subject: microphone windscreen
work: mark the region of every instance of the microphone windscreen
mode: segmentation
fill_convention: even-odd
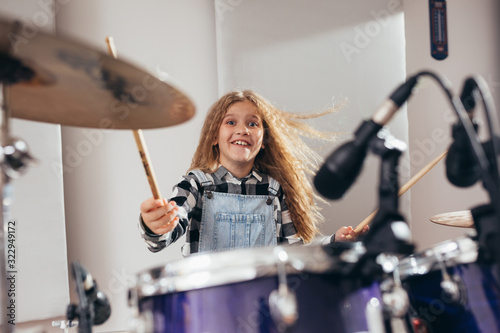
[[[458,187],[469,187],[475,184],[480,179],[480,168],[467,135],[463,127],[459,124],[455,124],[452,129],[453,142],[450,146],[445,162],[446,166],[446,175],[450,183]],[[477,126],[475,123],[475,128],[477,132]]]
[[[314,185],[317,190],[320,194],[326,198],[331,199],[340,199],[344,194],[347,190],[351,183],[346,178],[339,175],[338,174],[327,169],[324,165],[318,172],[314,180]]]
[[[361,146],[357,145],[352,142],[349,142],[338,148],[326,161],[315,176],[314,185],[318,192],[325,197],[329,199],[340,199],[354,182],[360,172],[364,159],[366,156],[366,146]]]
[[[476,103],[475,98],[472,92],[476,89],[477,85],[474,79],[470,78],[465,81],[460,97],[460,99],[464,107],[467,112],[474,110]]]
[[[446,160],[446,175],[451,184],[461,188],[469,187],[473,185],[479,180],[480,172],[479,167],[475,160],[467,157],[460,153],[455,153],[456,149],[452,145],[449,150]]]
[[[109,301],[107,297],[103,292],[99,291],[98,291],[96,295],[96,298],[93,305],[94,305],[94,314],[93,323],[94,325],[98,325],[102,324],[108,320],[111,314],[111,307]]]

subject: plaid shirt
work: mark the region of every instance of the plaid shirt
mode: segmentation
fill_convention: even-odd
[[[199,181],[193,173],[189,173],[173,189],[173,193],[170,200],[174,200],[180,208],[179,223],[175,229],[165,235],[158,235],[149,230],[141,220],[140,227],[141,233],[150,251],[157,252],[163,249],[186,234],[186,242],[182,248],[183,257],[199,251],[199,234],[201,223],[204,190]],[[220,166],[213,174],[206,174],[215,186],[215,192],[254,195],[268,195],[269,176],[259,172],[254,168],[248,176],[240,179],[236,178],[224,167]],[[277,243],[291,244],[296,243],[303,243],[302,239],[297,236],[296,230],[285,202],[285,195],[280,186],[274,206],[277,239]]]

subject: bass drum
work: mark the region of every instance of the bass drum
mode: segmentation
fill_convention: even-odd
[[[136,286],[130,289],[132,307],[136,307],[143,331],[154,332],[196,333],[205,332],[215,333],[310,332],[364,332],[383,329],[383,320],[381,294],[378,282],[367,282],[356,278],[344,276],[340,271],[345,262],[337,256],[329,255],[321,245],[264,247],[250,250],[245,249],[218,253],[199,254],[138,274]],[[355,245],[349,252],[355,251]]]
[[[500,332],[500,288],[498,274],[498,266],[477,263],[478,251],[477,243],[470,237],[465,236],[441,243],[434,247],[417,254],[412,255],[400,261],[399,268],[404,287],[408,293],[410,301],[409,321],[415,332],[468,332]]]

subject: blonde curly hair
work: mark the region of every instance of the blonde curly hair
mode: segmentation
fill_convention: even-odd
[[[316,118],[335,111],[333,108],[320,113],[308,114],[299,114],[287,112],[274,107],[270,102],[252,90],[230,92],[221,97],[210,109],[206,117],[201,133],[199,144],[195,153],[189,170],[198,169],[208,173],[214,172],[218,168],[219,152],[218,145],[213,145],[213,139],[217,136],[223,119],[229,107],[236,102],[250,101],[256,106],[263,123],[265,149],[260,150],[253,164],[258,170],[267,174],[277,180],[282,187],[285,194],[287,205],[298,234],[306,243],[310,242],[319,231],[318,224],[324,220],[315,201],[320,198],[316,196],[307,175],[316,173],[322,160],[317,153],[302,141],[302,137],[333,139],[333,134],[318,131],[306,124],[296,120]]]

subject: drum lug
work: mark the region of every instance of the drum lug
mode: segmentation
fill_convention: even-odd
[[[399,261],[398,256],[382,254],[377,257],[377,261],[386,273],[392,273],[392,279],[387,279],[381,284],[382,298],[384,307],[384,311],[393,317],[401,318],[407,313],[409,306],[409,298],[407,292],[402,286],[399,270]]]
[[[137,282],[135,282],[133,287],[130,288],[128,292],[128,303],[130,310],[130,319],[128,320],[128,324],[129,332],[136,333],[149,333],[154,331],[154,317],[152,312],[148,310],[141,312],[139,308],[139,298],[137,292]]]
[[[463,282],[460,277],[455,275],[452,277],[448,272],[444,263],[442,256],[436,253],[436,257],[438,262],[439,268],[441,271],[443,279],[440,284],[440,286],[443,290],[446,295],[450,300],[456,304],[465,305],[466,303],[466,294],[464,291]]]
[[[448,277],[443,279],[440,284],[441,287],[446,294],[453,302],[460,302],[461,296],[461,294],[457,283],[451,279],[452,278],[448,276]]]
[[[144,312],[139,314],[135,317],[130,319],[128,324],[129,328],[129,332],[136,333],[150,333],[154,331],[154,320],[153,313],[150,311],[146,311]]]
[[[57,327],[63,330],[65,332],[63,333],[68,333],[70,328],[79,326],[78,325],[78,321],[70,320],[63,320],[59,321],[52,321],[52,327]]]
[[[386,332],[385,328],[383,312],[379,299],[373,297],[367,304],[365,310],[365,314],[368,328],[369,332],[380,333]]]
[[[279,285],[277,290],[274,290],[270,293],[269,300],[270,313],[276,326],[280,332],[284,332],[293,326],[296,322],[298,318],[298,306],[295,293],[287,286],[286,267],[286,263],[288,259],[288,253],[280,247],[276,247],[274,253],[277,258],[276,266],[277,268],[278,281]]]
[[[404,316],[407,312],[409,307],[409,300],[407,292],[400,286],[391,283],[388,291],[383,292],[382,297],[385,312],[389,314],[392,317],[400,318]]]

